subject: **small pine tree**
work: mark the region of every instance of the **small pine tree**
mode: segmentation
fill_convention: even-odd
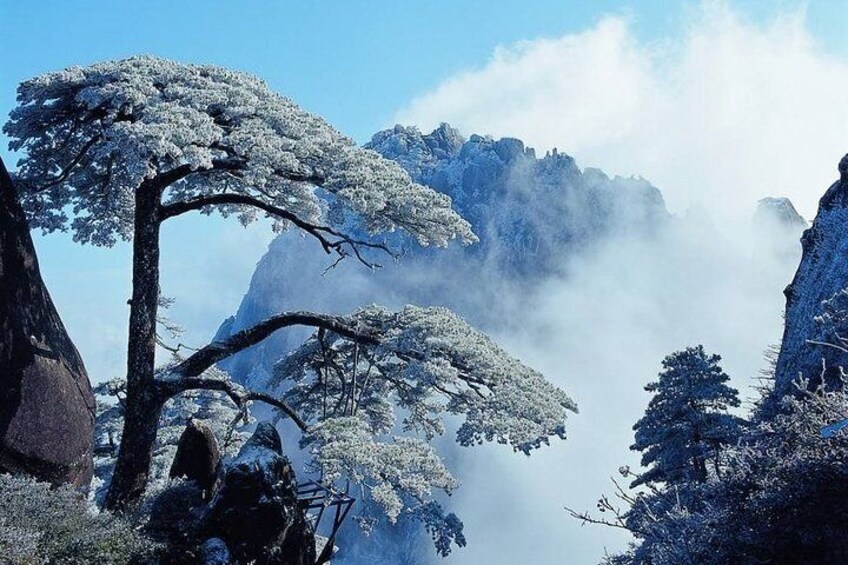
[[[664,359],[658,381],[647,384],[645,390],[654,394],[643,417],[634,426],[635,442],[630,449],[642,452],[642,465],[648,469],[634,482],[633,486],[646,483],[684,484],[693,482],[702,483],[708,479],[708,463],[712,462],[716,473],[720,474],[719,455],[722,449],[736,443],[741,431],[742,420],[728,413],[728,407],[739,407],[738,391],[728,385],[729,377],[719,365],[720,356],[706,354],[702,345],[697,345],[671,354]]]

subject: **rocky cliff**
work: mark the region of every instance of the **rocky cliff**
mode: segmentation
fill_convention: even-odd
[[[94,414],[94,399],[82,360],[66,332],[41,277],[32,239],[11,178],[0,160],[0,471],[23,472],[42,480],[57,483],[67,482],[80,486],[87,485],[91,479]]]
[[[821,373],[823,360],[833,370],[838,364],[845,365],[845,355],[837,349],[810,343],[810,340],[828,341],[831,337],[822,335],[814,319],[822,313],[822,302],[830,299],[848,285],[848,154],[838,164],[840,178],[827,191],[820,201],[818,212],[810,228],[804,232],[802,239],[802,258],[794,279],[785,291],[786,300],[785,325],[781,346],[775,369],[774,399],[793,391],[792,383],[800,374],[816,382]]]

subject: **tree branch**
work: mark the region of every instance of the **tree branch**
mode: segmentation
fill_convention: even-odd
[[[41,186],[37,187],[36,191],[39,192],[49,189],[67,180],[72,172],[82,160],[88,152],[90,148],[102,139],[102,135],[98,134],[85,143],[79,152],[63,170],[55,177],[46,181]]]
[[[632,528],[623,523],[619,522],[617,517],[615,522],[599,518],[595,518],[587,512],[578,512],[568,507],[564,507],[571,517],[581,521],[581,525],[585,525],[586,523],[616,528],[624,530],[634,534],[643,535],[643,532]]]
[[[215,378],[193,377],[170,381],[166,380],[158,382],[170,396],[189,390],[214,390],[226,393],[241,410],[245,410],[247,401],[261,401],[278,409],[284,413],[304,432],[308,430],[308,425],[291,406],[282,400],[268,394],[242,389],[229,381]]]
[[[336,252],[342,258],[348,255],[344,246],[348,246],[359,261],[369,267],[379,267],[379,265],[370,262],[361,255],[359,248],[362,247],[380,250],[395,258],[398,255],[385,245],[356,239],[351,237],[328,226],[312,224],[301,219],[291,212],[252,196],[245,194],[222,193],[196,197],[191,199],[163,205],[160,210],[161,221],[192,211],[197,211],[209,206],[234,205],[243,205],[258,208],[273,216],[289,222],[317,239],[326,253]]]
[[[359,343],[370,345],[376,345],[380,342],[375,334],[350,325],[343,317],[305,312],[292,312],[279,314],[220,341],[212,342],[199,350],[174,367],[173,373],[186,378],[196,377],[216,363],[234,354],[260,342],[273,333],[280,329],[293,326],[308,326],[330,331]]]

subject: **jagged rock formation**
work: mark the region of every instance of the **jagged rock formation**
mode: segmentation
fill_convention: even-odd
[[[45,481],[83,486],[90,482],[93,468],[92,454],[95,402],[82,360],[67,334],[42,279],[29,230],[12,181],[4,165],[0,160],[0,471],[23,472]]]
[[[253,435],[244,445],[236,458],[224,467],[219,488],[215,494],[206,517],[204,530],[209,537],[221,539],[236,562],[283,565],[313,565],[316,559],[314,533],[297,502],[297,484],[290,462],[282,454],[281,438],[271,423],[264,422],[259,424]]]
[[[624,233],[631,237],[659,232],[670,219],[659,190],[639,178],[610,178],[598,169],[580,170],[572,158],[556,151],[539,158],[518,139],[493,139],[475,135],[466,140],[454,129],[444,124],[428,135],[400,126],[377,133],[368,146],[399,163],[417,180],[451,196],[457,211],[472,223],[481,243],[465,248],[454,246],[445,250],[424,249],[398,238],[391,242],[406,249],[398,264],[379,256],[385,267],[373,274],[354,261],[345,261],[322,277],[329,261],[313,241],[287,233],[275,239],[255,270],[249,289],[235,316],[222,323],[217,338],[225,337],[280,311],[298,309],[345,313],[375,301],[393,308],[409,303],[448,306],[482,329],[502,329],[508,321],[506,298],[531,293],[535,285],[554,273],[563,274],[565,262],[581,253],[588,253],[605,238]],[[420,562],[433,553],[419,526],[409,521],[394,526],[376,528],[365,542],[355,528],[343,529],[337,542],[340,549],[333,563],[373,563]],[[263,387],[274,364],[305,338],[305,332],[280,332],[221,364],[236,379],[253,387]],[[357,515],[368,516],[369,506],[358,502]],[[293,450],[288,454],[297,462],[299,454]]]
[[[488,256],[508,271],[528,277],[540,277],[550,272],[563,249],[582,245],[614,230],[643,230],[657,228],[668,216],[660,191],[644,179],[615,177],[611,179],[598,169],[580,170],[572,157],[554,150],[541,159],[519,139],[505,138],[498,140],[473,134],[466,142],[455,129],[445,123],[430,134],[422,135],[417,129],[400,126],[376,133],[367,146],[402,165],[415,180],[451,196],[455,207],[473,226],[481,241],[469,253]]]
[[[632,235],[656,232],[670,219],[659,190],[641,178],[610,178],[598,169],[580,170],[570,156],[554,151],[540,159],[518,139],[505,138],[500,140],[474,135],[465,141],[454,128],[444,124],[426,136],[416,129],[399,126],[377,133],[367,146],[400,163],[416,180],[451,196],[458,212],[472,223],[481,243],[465,248],[453,247],[446,250],[424,249],[399,238],[392,242],[406,250],[398,265],[382,256],[385,267],[375,274],[348,260],[323,277],[328,261],[314,242],[287,233],[277,238],[257,266],[249,289],[236,315],[223,323],[216,337],[225,337],[280,311],[300,308],[342,313],[375,301],[391,306],[409,303],[447,305],[483,329],[504,322],[499,307],[507,287],[531,285],[562,269],[567,259],[586,251],[605,237],[621,233]],[[239,381],[262,386],[272,365],[302,339],[302,332],[281,332],[222,364]]]
[[[775,368],[774,400],[793,391],[792,381],[800,375],[810,378],[815,383],[821,372],[823,360],[834,369],[837,363],[845,364],[844,354],[836,349],[808,343],[819,338],[826,340],[827,336],[819,336],[815,318],[822,313],[822,301],[829,299],[848,285],[848,204],[848,154],[839,162],[840,179],[831,186],[820,200],[818,213],[811,226],[802,236],[802,258],[794,279],[785,291],[786,300],[785,327],[780,351]]]
[[[775,264],[780,266],[781,270],[791,271],[796,268],[800,257],[800,236],[808,226],[807,221],[799,214],[790,200],[784,197],[768,197],[760,200],[753,218],[753,250],[761,265]]]
[[[204,423],[196,420],[191,420],[181,435],[169,474],[170,479],[180,477],[195,481],[200,488],[206,493],[210,493],[214,485],[220,461],[220,453],[217,440],[212,429]]]

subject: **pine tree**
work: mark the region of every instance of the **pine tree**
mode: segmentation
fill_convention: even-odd
[[[719,454],[724,447],[735,444],[740,434],[742,420],[728,413],[728,407],[739,407],[738,391],[728,385],[729,377],[720,366],[720,356],[706,354],[702,345],[697,345],[671,354],[664,359],[658,381],[647,384],[645,390],[654,394],[643,417],[634,426],[635,442],[630,449],[642,452],[642,465],[648,469],[634,482],[634,486],[645,483],[683,484],[692,482],[703,483],[708,479],[708,464],[712,462],[715,473],[720,474]]]

